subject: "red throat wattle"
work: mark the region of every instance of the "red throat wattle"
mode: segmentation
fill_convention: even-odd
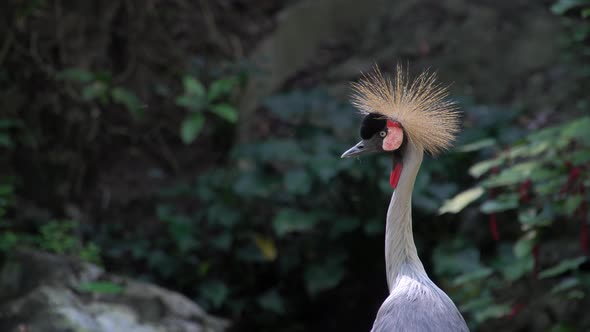
[[[390,184],[393,189],[396,189],[399,179],[401,175],[402,170],[402,166],[401,162],[397,162],[399,163],[396,163],[390,174]]]

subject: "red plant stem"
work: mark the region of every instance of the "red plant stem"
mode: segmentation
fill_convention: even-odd
[[[495,241],[499,241],[499,233],[497,224],[496,215],[495,213],[491,213],[489,217],[489,222],[490,230],[492,237],[494,240]]]
[[[560,194],[564,194],[567,192],[571,191],[575,191],[575,187],[574,185],[576,181],[580,175],[582,171],[582,169],[580,166],[574,167],[572,165],[569,161],[566,161],[566,167],[569,171],[568,174],[568,178],[566,182],[562,187],[559,192]]]
[[[588,255],[588,228],[587,223],[585,217],[582,222],[581,231],[581,247],[583,252],[587,255]]]
[[[530,190],[532,185],[532,181],[529,179],[526,180],[519,185],[519,198],[522,203],[526,203],[530,201],[531,199],[531,194]]]
[[[536,280],[538,276],[538,261],[539,249],[539,245],[535,245],[532,250],[533,260],[533,278]]]
[[[519,303],[518,303],[514,305],[513,304],[511,312],[507,315],[507,318],[511,319],[522,310],[525,306],[525,304]]]
[[[578,178],[581,172],[581,167],[575,167],[571,169],[569,173],[570,180],[572,180],[572,181]]]
[[[582,183],[580,186],[580,192],[582,196],[583,200],[580,207],[581,217],[582,221],[580,233],[580,238],[581,246],[583,253],[588,254],[588,236],[587,215],[588,209],[585,192],[585,189]]]

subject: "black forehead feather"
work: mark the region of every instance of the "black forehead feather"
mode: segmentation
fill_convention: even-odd
[[[373,113],[369,113],[369,114],[365,116],[361,124],[360,135],[362,139],[368,139],[386,127],[387,121],[382,115]]]

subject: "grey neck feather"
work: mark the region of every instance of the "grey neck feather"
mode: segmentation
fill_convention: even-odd
[[[403,168],[396,188],[391,199],[387,214],[385,244],[385,253],[387,280],[389,289],[391,291],[399,274],[403,264],[409,264],[414,272],[427,275],[417,253],[412,231],[411,198],[416,177],[418,173],[423,157],[423,149],[415,145],[408,141],[408,143],[405,149],[402,164]]]

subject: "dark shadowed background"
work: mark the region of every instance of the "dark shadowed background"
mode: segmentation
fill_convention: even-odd
[[[590,183],[590,0],[502,1],[474,0],[320,0],[258,0],[33,1],[5,0],[0,7],[0,327],[2,331],[137,331],[115,319],[95,330],[83,324],[97,317],[92,301],[101,301],[105,317],[125,317],[149,327],[158,325],[169,310],[188,320],[199,320],[169,308],[169,301],[143,307],[127,300],[134,281],[148,282],[182,294],[212,315],[228,320],[233,331],[369,331],[376,312],[387,293],[383,253],[385,215],[391,192],[388,184],[390,161],[384,156],[342,160],[339,155],[357,141],[360,117],[349,103],[350,83],[377,64],[388,73],[399,63],[409,66],[410,73],[435,70],[463,111],[463,129],[453,149],[436,158],[425,158],[413,195],[414,232],[420,256],[431,278],[454,299],[473,331],[589,331],[590,264],[588,260],[587,207]],[[91,262],[102,272],[69,276],[71,261]],[[38,285],[57,285],[62,280],[74,280],[47,296],[37,297]],[[50,252],[49,272],[36,259]],[[24,273],[29,263],[39,272]],[[104,303],[127,303],[126,309]]]

